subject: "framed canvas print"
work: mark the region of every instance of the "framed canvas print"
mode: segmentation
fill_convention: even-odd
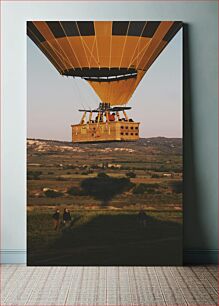
[[[37,21],[31,20],[27,22],[28,90],[27,184],[27,226],[28,266],[118,266],[178,265],[182,264],[182,225],[183,219],[182,190],[183,174],[182,137],[182,21],[129,21],[69,21],[55,20]]]

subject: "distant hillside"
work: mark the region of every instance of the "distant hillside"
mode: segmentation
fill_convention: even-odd
[[[110,142],[106,143],[78,144],[74,144],[71,142],[51,140],[37,139],[27,139],[27,144],[28,152],[56,153],[61,152],[93,152],[91,151],[102,152],[123,151],[132,153],[139,151],[152,154],[173,154],[182,155],[182,139],[178,138],[152,137],[154,138],[142,138],[135,142]]]

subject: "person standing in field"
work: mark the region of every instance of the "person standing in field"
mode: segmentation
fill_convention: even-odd
[[[63,223],[65,226],[69,226],[71,222],[71,215],[68,209],[66,208],[64,209],[63,218]]]
[[[57,209],[55,213],[54,213],[52,217],[53,219],[54,226],[54,230],[58,230],[60,225],[60,211]]]
[[[139,212],[138,217],[139,222],[140,226],[141,226],[145,227],[146,225],[146,221],[147,217],[145,212],[142,208]]]

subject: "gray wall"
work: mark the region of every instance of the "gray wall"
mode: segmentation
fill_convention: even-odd
[[[2,4],[3,19],[2,24],[2,60],[3,64],[2,123],[2,205],[1,224],[2,228],[1,245],[2,262],[25,262],[26,240],[26,197],[25,166],[26,150],[25,146],[26,130],[26,35],[25,24],[26,20],[81,20],[129,20],[182,20],[186,25],[184,31],[184,168],[185,190],[184,203],[184,243],[187,259],[195,260],[193,255],[201,256],[207,254],[204,260],[209,260],[209,253],[214,255],[218,247],[217,242],[217,222],[218,218],[217,205],[217,103],[218,96],[217,87],[218,66],[217,61],[218,44],[217,21],[217,1],[172,1],[108,2],[68,2],[64,3],[54,2],[12,2],[7,1]]]

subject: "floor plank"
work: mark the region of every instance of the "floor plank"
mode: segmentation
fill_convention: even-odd
[[[73,306],[97,305],[98,306],[126,306],[167,305],[165,306],[176,305],[217,305],[218,297],[218,275],[217,266],[172,267],[27,267],[23,265],[1,265],[1,305],[32,306],[62,305]]]

